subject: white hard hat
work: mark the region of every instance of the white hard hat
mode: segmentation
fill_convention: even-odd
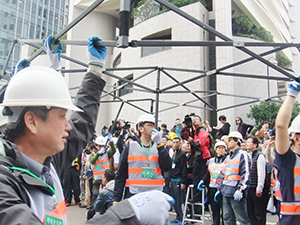
[[[140,125],[138,124],[148,122],[155,123],[155,119],[153,115],[151,114],[144,114],[139,117],[137,123],[136,121],[136,125]]]
[[[118,140],[118,138],[116,137],[112,137],[111,140],[112,142],[113,140],[114,144],[116,144]]]
[[[98,136],[95,140],[95,143],[98,145],[105,145],[107,140],[107,138],[102,136]]]
[[[228,138],[233,138],[233,137],[237,138],[241,140],[243,140],[243,138],[240,132],[236,131],[233,131],[229,133]]]
[[[24,69],[17,73],[10,81],[8,85],[5,93],[3,103],[0,105],[10,107],[39,106],[56,107],[78,111],[83,111],[72,103],[68,88],[64,79],[61,74],[50,68],[42,66],[33,66]]]
[[[288,128],[288,132],[289,134],[294,133],[300,133],[300,115],[296,116],[298,117],[295,117],[291,124],[292,125]]]
[[[214,147],[215,151],[216,150],[218,146],[224,146],[226,150],[227,146],[226,143],[222,141],[218,141],[218,143],[217,141]]]

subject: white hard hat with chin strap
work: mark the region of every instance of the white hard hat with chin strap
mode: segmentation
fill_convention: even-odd
[[[47,67],[41,66],[33,66],[24,69],[17,73],[10,81],[8,85],[5,93],[3,103],[0,105],[7,107],[12,111],[12,115],[8,114],[8,118],[9,122],[16,122],[25,107],[30,106],[44,106],[48,108],[54,107],[73,110],[82,112],[83,110],[75,106],[72,102],[67,85],[61,74],[54,70]]]

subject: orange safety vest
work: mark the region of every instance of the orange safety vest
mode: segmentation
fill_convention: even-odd
[[[228,159],[225,163],[223,171],[224,176],[223,185],[234,187],[238,184],[241,179],[241,175],[239,173],[240,159],[242,155],[241,149],[231,160],[229,156]]]
[[[287,215],[292,216],[296,215],[299,216],[300,214],[300,158],[296,153],[296,161],[294,167],[294,201],[292,202],[288,202],[282,201],[280,210],[282,215]]]
[[[95,180],[102,180],[103,176],[105,172],[105,170],[110,168],[110,165],[108,155],[107,153],[106,153],[101,156],[100,156],[94,165],[92,165],[93,175]]]
[[[149,161],[144,151],[143,147],[141,147],[139,143],[135,141],[129,143],[128,162],[128,178],[126,181],[126,187],[130,187],[129,188],[130,193],[135,194],[146,191],[155,190],[163,190],[164,180],[162,176],[158,161],[159,161],[158,152],[155,144],[151,147],[149,157]],[[151,178],[143,177],[143,170],[151,170],[153,177]],[[149,148],[145,148],[148,153]]]
[[[280,183],[278,179],[278,172],[276,168],[274,166],[273,170],[273,174],[274,178],[273,180],[272,178],[271,185],[273,185],[274,195],[275,193],[275,198],[280,201],[282,201],[282,195],[280,189]]]
[[[211,158],[210,160],[209,158],[209,163],[208,168],[210,175],[210,180],[209,187],[213,188],[217,188],[219,183],[221,183],[221,178],[222,180],[223,174],[220,172],[224,169],[225,163],[225,161],[224,161],[221,163],[217,163],[215,162],[215,158]]]

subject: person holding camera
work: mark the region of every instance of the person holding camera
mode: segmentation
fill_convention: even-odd
[[[91,219],[94,215],[95,211],[93,207],[96,199],[99,194],[99,188],[102,183],[103,176],[105,172],[106,169],[109,169],[114,170],[113,157],[116,151],[116,147],[113,141],[108,142],[110,143],[106,147],[108,140],[107,142],[107,137],[99,136],[95,139],[95,141],[96,147],[98,151],[94,153],[91,153],[89,160],[92,165],[93,175],[93,180],[92,197],[89,210],[87,214],[87,220]]]
[[[125,193],[124,197],[128,198],[133,195],[146,191],[155,190],[163,190],[164,180],[162,173],[171,169],[172,162],[168,152],[163,145],[160,133],[154,129],[155,119],[153,115],[149,114],[145,114],[140,116],[137,122],[137,126],[139,131],[140,137],[139,141],[132,141],[126,146],[121,154],[119,165],[116,175],[114,193],[114,203],[117,203],[121,201],[123,197],[124,187],[125,189]]]
[[[194,130],[193,137],[189,136],[187,141],[191,144],[191,148],[192,154],[195,154],[195,158],[193,164],[193,183],[195,188],[206,173],[207,169],[207,161],[211,156],[209,149],[210,145],[210,142],[209,135],[204,126],[202,126],[202,121],[200,116],[196,115],[193,118],[192,123],[193,121]],[[202,198],[201,197],[201,193],[198,189],[194,188],[194,192],[193,199],[189,199],[191,203],[200,202]]]

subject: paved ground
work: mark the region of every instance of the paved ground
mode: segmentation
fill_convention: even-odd
[[[68,224],[71,225],[81,225],[85,223],[86,219],[86,214],[87,210],[83,208],[79,208],[78,206],[73,203],[70,207],[67,207],[67,212]],[[267,225],[275,225],[277,221],[277,216],[271,215],[269,212],[267,215]],[[175,214],[174,212],[170,212],[170,221],[174,219],[175,218]],[[211,225],[211,221],[207,219],[205,221],[205,225]],[[208,212],[207,211],[206,214],[208,218],[209,216]],[[199,223],[194,223],[197,224],[201,224]]]

